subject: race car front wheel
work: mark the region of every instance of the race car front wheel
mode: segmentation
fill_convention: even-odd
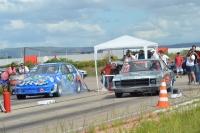
[[[57,86],[57,91],[52,95],[55,97],[60,97],[62,94],[62,89],[60,85]]]
[[[25,99],[26,97],[26,95],[15,95],[18,97],[16,98],[20,100],[21,99]]]
[[[124,93],[119,93],[115,92],[115,96],[118,98],[121,98],[123,94]]]

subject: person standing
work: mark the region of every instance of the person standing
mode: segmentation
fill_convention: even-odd
[[[112,67],[110,62],[108,60],[106,64],[106,65],[101,71],[103,85],[107,88],[109,88],[109,86],[110,76],[109,76],[111,73]]]
[[[188,51],[187,56],[195,55],[193,56],[195,56],[194,65],[194,72],[196,79],[197,83],[198,82],[200,81],[199,76],[199,67],[198,63],[199,55],[197,54],[196,45],[192,45],[192,48]]]
[[[11,75],[15,75],[16,73],[15,63],[11,63],[11,66],[6,69],[1,75],[1,79],[5,88],[6,86],[9,92],[10,90],[10,86],[9,79]]]
[[[123,67],[122,65],[121,73],[128,73],[130,71],[130,67],[129,60],[127,58],[124,62]]]
[[[196,77],[194,71],[194,63],[195,57],[192,53],[192,55],[188,56],[186,62],[186,69],[188,76],[188,84],[190,85],[192,82],[193,80],[195,85],[196,83]]]
[[[142,50],[140,50],[138,55],[138,59],[145,59],[144,51]]]
[[[29,68],[22,63],[21,63],[18,69],[19,70],[19,74],[25,74],[29,72]]]
[[[159,56],[155,49],[153,49],[151,50],[152,56],[151,54],[151,59],[159,59]]]
[[[165,55],[163,50],[161,50],[159,51],[160,55],[160,58],[164,61],[167,66],[169,59],[170,58],[166,55]]]
[[[183,65],[183,58],[180,54],[180,52],[177,52],[177,54],[175,58],[175,59],[176,73],[177,71],[176,76],[177,78],[182,76],[183,72],[182,63]]]
[[[126,59],[130,61],[135,60],[136,60],[136,57],[133,55],[131,50],[127,50],[126,55],[124,60],[126,60]]]

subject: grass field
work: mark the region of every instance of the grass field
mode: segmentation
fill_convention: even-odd
[[[142,121],[135,129],[131,129],[130,132],[137,133],[200,133],[200,107],[194,108],[190,110],[186,110],[176,111],[172,113],[162,114],[156,118],[154,118],[147,120]]]
[[[191,105],[180,109],[158,114],[149,114],[148,116],[142,117],[136,120],[120,120],[114,121],[110,124],[105,125],[105,124],[96,128],[91,128],[85,132],[90,133],[200,133],[200,107],[195,105]]]

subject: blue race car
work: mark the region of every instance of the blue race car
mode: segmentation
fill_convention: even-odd
[[[46,64],[41,64],[37,66],[36,70],[27,75],[24,80],[15,87],[15,93],[17,97],[17,99],[25,99],[27,95],[28,96],[39,95],[51,96],[60,97],[62,94],[67,93],[78,93],[85,89],[86,90],[87,90],[87,86],[84,82],[80,73],[73,65],[64,63],[44,63]]]

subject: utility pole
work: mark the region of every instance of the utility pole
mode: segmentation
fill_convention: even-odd
[[[26,51],[26,47],[24,47],[23,52],[23,62],[25,65],[25,61]]]
[[[65,56],[67,62],[67,47],[65,50]]]

